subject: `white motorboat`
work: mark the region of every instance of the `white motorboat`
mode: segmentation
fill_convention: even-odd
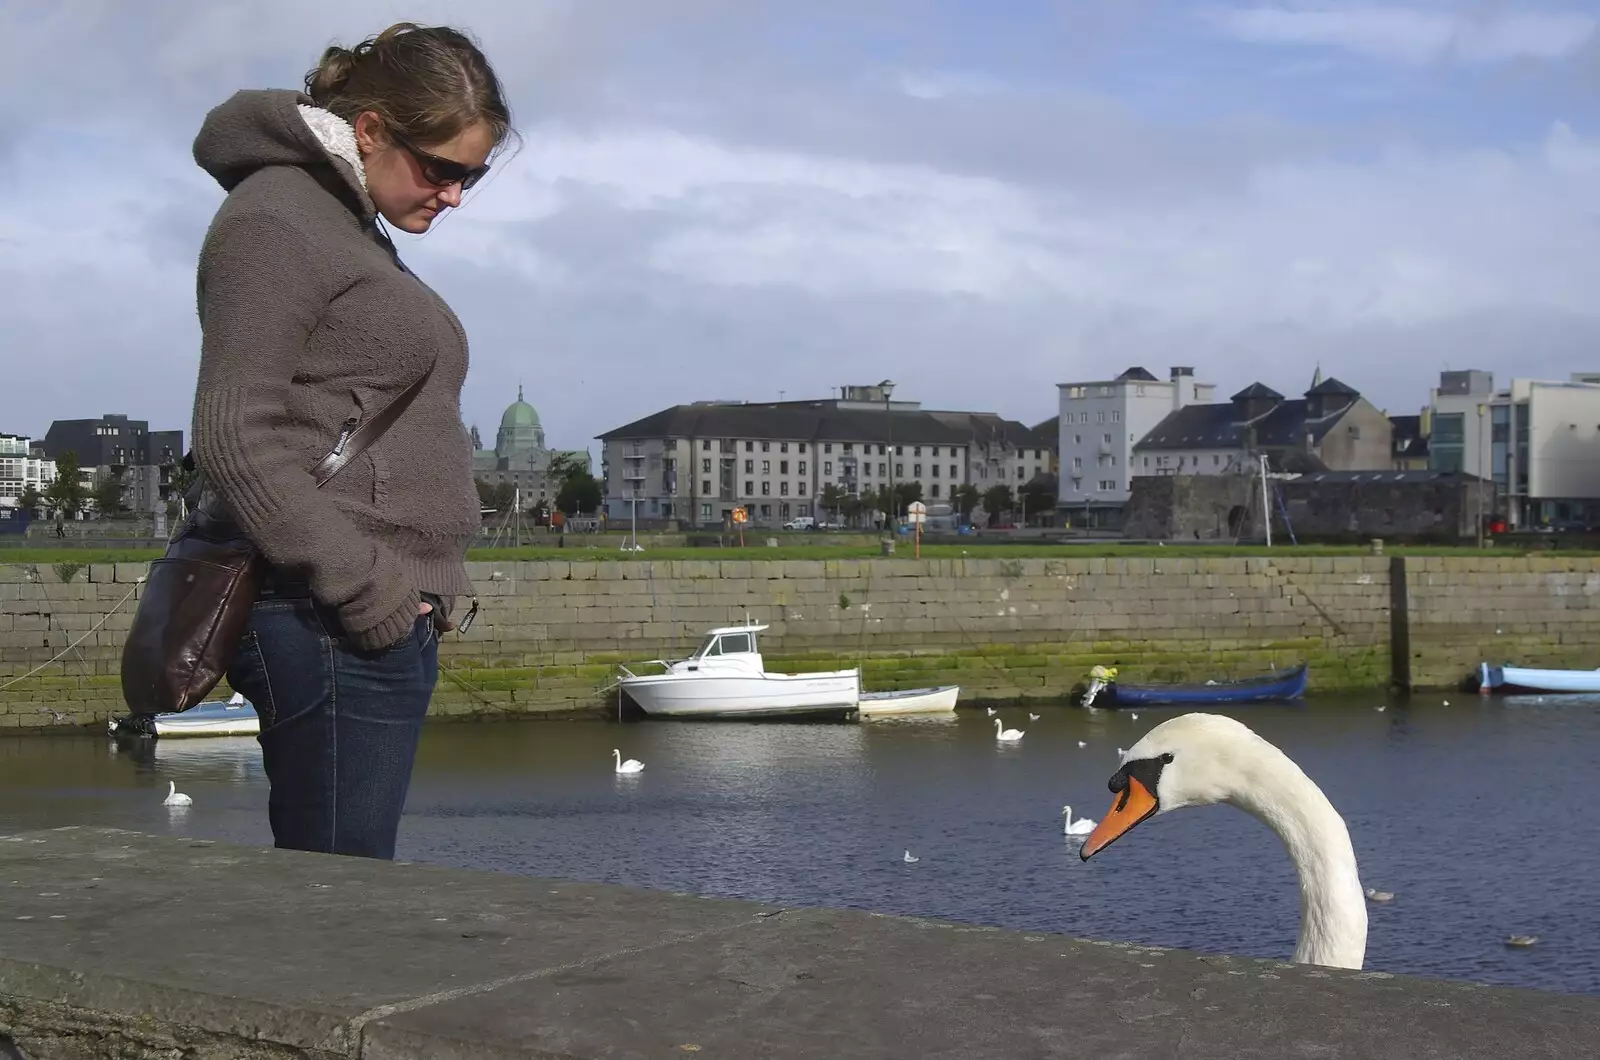
[[[845,715],[855,710],[861,693],[858,669],[796,674],[766,672],[757,644],[757,634],[770,628],[762,623],[712,629],[692,655],[680,661],[653,660],[664,672],[637,675],[622,665],[619,685],[647,715],[692,718],[720,718]]]
[[[202,703],[184,712],[128,716],[110,720],[108,728],[111,735],[173,737],[251,736],[260,733],[260,721],[254,707],[243,695],[236,693],[227,701],[215,701]]]
[[[857,709],[860,717],[888,717],[904,715],[953,712],[956,708],[959,691],[959,685],[952,685],[896,691],[865,692],[860,695]]]

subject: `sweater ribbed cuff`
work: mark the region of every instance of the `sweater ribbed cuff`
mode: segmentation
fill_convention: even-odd
[[[346,630],[353,644],[359,649],[365,651],[376,651],[392,647],[400,642],[412,629],[418,617],[419,594],[414,593],[409,596],[406,605],[393,613],[376,626],[362,631]]]

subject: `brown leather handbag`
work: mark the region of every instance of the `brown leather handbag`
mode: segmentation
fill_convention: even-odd
[[[191,510],[172,537],[162,559],[152,562],[121,658],[121,683],[125,702],[134,716],[183,712],[199,704],[221,680],[232,661],[260,591],[268,563],[234,520],[201,469]],[[345,427],[332,450],[312,470],[319,489],[383,435],[405,410],[433,373],[433,366],[368,420]]]

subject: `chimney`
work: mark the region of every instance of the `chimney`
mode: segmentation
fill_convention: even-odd
[[[1170,381],[1174,384],[1172,394],[1172,407],[1175,411],[1195,402],[1194,368],[1187,366],[1173,366],[1169,368]]]

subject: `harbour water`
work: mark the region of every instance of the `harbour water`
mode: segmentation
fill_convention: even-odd
[[[1028,731],[1020,745],[998,745],[985,713],[964,708],[957,717],[834,724],[530,721],[434,725],[426,733],[402,830],[400,856],[409,860],[807,905],[842,906],[1164,946],[1288,958],[1300,916],[1293,869],[1279,841],[1259,822],[1228,806],[1186,809],[1150,820],[1086,865],[1061,830],[1061,806],[1097,819],[1106,811],[1117,754],[1172,711],[1092,711],[1054,705],[1001,710],[1006,725]],[[1450,695],[1400,702],[1372,696],[1230,711],[1292,756],[1331,798],[1350,828],[1365,885],[1396,894],[1392,902],[1371,905],[1367,969],[1600,994],[1600,832],[1590,811],[1600,732],[1600,699]],[[0,832],[91,823],[245,843],[270,844],[259,754],[252,738],[117,743],[101,736],[0,738]],[[612,748],[647,765],[641,775],[614,775]],[[170,779],[195,802],[183,811],[161,806]],[[1506,946],[1512,934],[1539,936],[1530,949]]]

